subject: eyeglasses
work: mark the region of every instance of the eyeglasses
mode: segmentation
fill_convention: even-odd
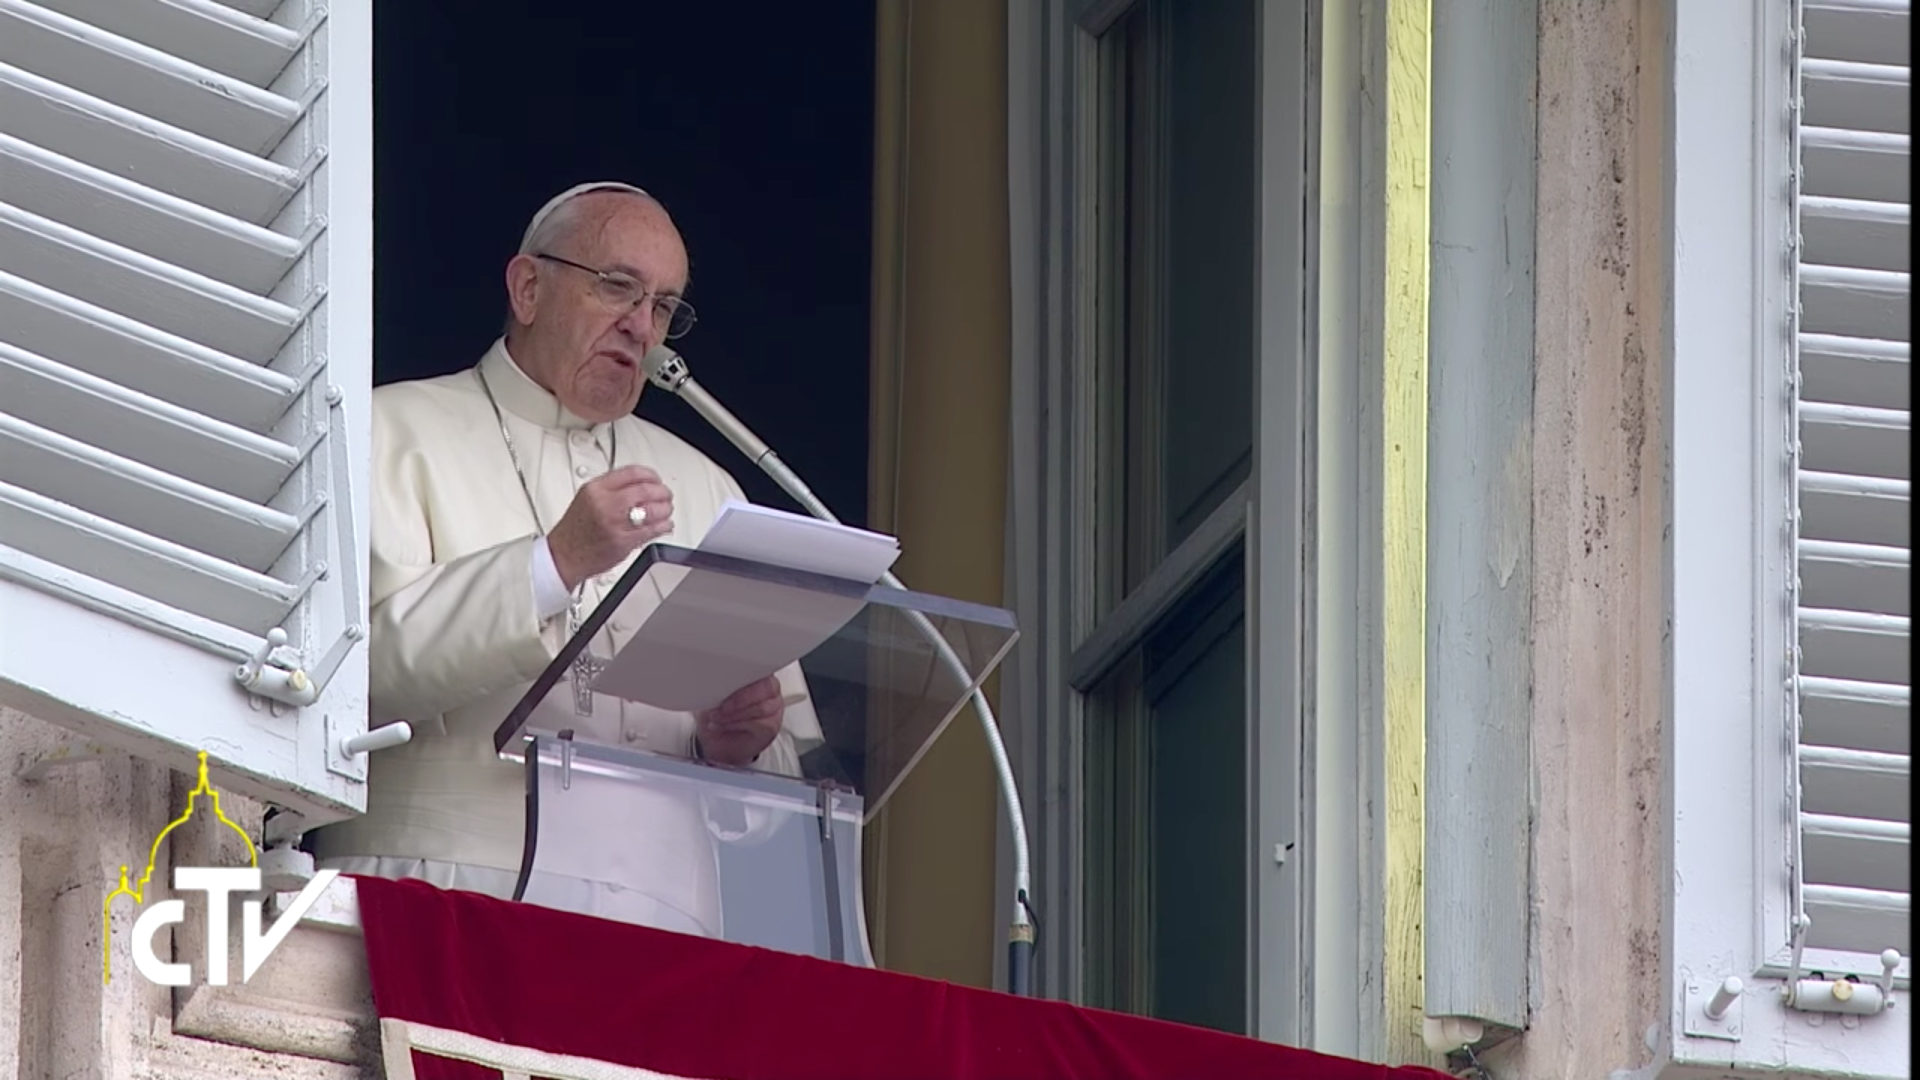
[[[593,275],[595,279],[593,290],[596,297],[610,309],[624,314],[651,300],[653,321],[656,327],[663,330],[665,339],[676,339],[689,332],[698,318],[692,305],[680,297],[650,293],[642,283],[629,275],[616,271],[603,271],[554,255],[536,252],[533,256]]]

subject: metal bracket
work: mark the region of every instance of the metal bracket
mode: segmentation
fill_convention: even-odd
[[[1742,1033],[1743,998],[1746,984],[1737,976],[1729,976],[1717,985],[1690,978],[1686,983],[1684,1032],[1688,1036],[1738,1041]]]
[[[355,782],[366,782],[365,762],[362,755],[350,755],[345,753],[343,744],[349,736],[342,724],[331,711],[324,715],[324,737],[326,745],[326,767],[329,772]]]
[[[313,679],[319,689],[323,690],[330,681],[355,644],[364,639],[365,631],[362,626],[355,624],[346,627],[323,656],[315,668]]]
[[[351,733],[328,712],[324,718],[324,737],[326,742],[328,771],[356,782],[366,782],[366,770],[362,758],[369,753],[402,745],[411,741],[412,727],[406,720],[398,721],[362,732]]]

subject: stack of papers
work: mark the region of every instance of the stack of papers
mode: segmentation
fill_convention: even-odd
[[[880,533],[829,522],[786,511],[729,499],[697,550],[874,585],[899,557],[899,539]]]
[[[642,581],[626,601],[646,608],[632,639],[593,682],[595,691],[671,711],[697,711],[714,706],[735,691],[795,664],[845,627],[865,606],[864,597],[835,595],[708,570],[656,567],[647,577],[662,577],[657,593]],[[729,500],[697,550],[873,586],[900,556],[898,538],[771,508]]]

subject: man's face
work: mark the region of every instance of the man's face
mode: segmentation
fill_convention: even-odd
[[[684,245],[663,210],[640,197],[614,193],[584,194],[578,226],[540,252],[552,258],[517,256],[508,267],[509,296],[521,326],[515,334],[514,357],[530,377],[551,391],[569,411],[593,423],[608,422],[632,411],[646,382],[639,359],[664,339],[667,325],[658,315],[660,299],[680,296],[688,279],[688,262]],[[622,288],[643,298],[637,305],[621,300]]]

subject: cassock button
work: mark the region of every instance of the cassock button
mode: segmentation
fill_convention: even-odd
[[[622,731],[624,741],[630,744],[634,744],[639,742],[641,737],[639,732],[630,728]]]
[[[590,470],[585,464],[575,466],[575,475],[580,478],[587,478],[590,474]]]

